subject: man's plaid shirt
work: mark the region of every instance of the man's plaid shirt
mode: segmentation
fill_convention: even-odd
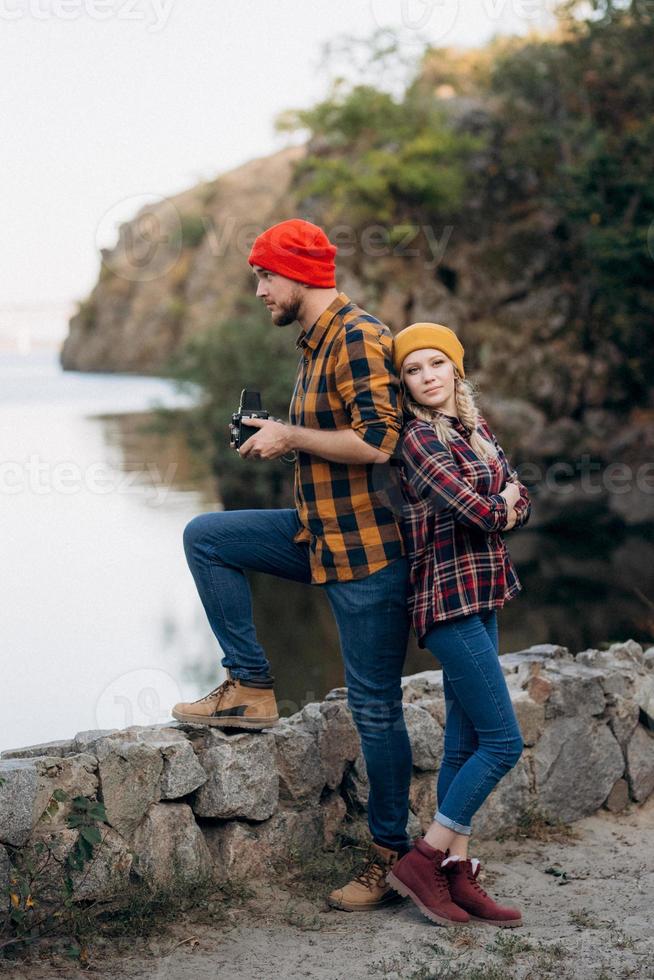
[[[528,491],[510,468],[505,455],[484,419],[480,419],[478,431],[496,446],[498,459],[483,460],[474,453],[466,437],[467,430],[457,417],[448,416],[458,436],[447,446],[439,440],[430,424],[407,415],[399,446],[405,507],[402,525],[410,564],[409,609],[419,645],[424,647],[424,637],[434,625],[441,621],[501,606],[519,592],[522,587],[500,532],[507,522],[508,506],[500,493],[509,479],[520,487],[520,500],[516,503],[517,527],[527,523],[531,507]]]
[[[387,327],[340,294],[309,329],[301,333],[296,344],[302,352],[289,412],[290,424],[319,429],[352,429],[367,443],[391,455],[398,441],[402,418],[399,406],[399,380],[392,363],[392,335]],[[309,543],[312,584],[364,578],[404,555],[404,549],[399,522],[384,491],[393,480],[390,463],[358,464],[331,462],[306,452],[298,452],[295,470],[295,503],[302,526],[294,541]]]

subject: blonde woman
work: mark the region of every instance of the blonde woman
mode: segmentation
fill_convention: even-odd
[[[496,611],[522,588],[500,532],[525,524],[531,507],[528,492],[509,467],[503,451],[476,406],[472,386],[465,379],[462,345],[452,330],[439,324],[421,323],[408,326],[394,338],[394,361],[402,382],[405,422],[399,445],[405,506],[403,526],[410,568],[409,609],[419,645],[430,650],[441,661],[447,710],[443,758],[437,781],[437,809],[432,824],[414,848],[395,864],[386,881],[398,892],[411,898],[428,918],[445,925],[456,925],[474,919],[509,928],[522,924],[519,910],[500,906],[478,884],[479,861],[467,858],[471,819],[497,783],[517,763],[524,746],[499,660]]]

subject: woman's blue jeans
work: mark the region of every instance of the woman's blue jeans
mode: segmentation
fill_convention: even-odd
[[[325,590],[337,623],[348,692],[348,702],[359,734],[370,785],[368,820],[373,839],[383,846],[402,851],[407,849],[408,794],[412,768],[410,745],[402,712],[401,675],[407,648],[409,622],[406,604],[407,562],[403,557],[365,578],[317,586]],[[222,663],[236,679],[257,679],[270,673],[270,665],[256,635],[253,619],[251,592],[244,570],[252,570],[310,584],[309,546],[292,541],[301,526],[295,509],[245,510],[201,514],[189,522],[184,531],[184,546],[187,560],[212,629],[223,651]]]
[[[444,754],[437,781],[438,808],[435,817],[436,821],[460,834],[470,834],[472,817],[499,781],[517,762],[523,750],[523,741],[498,656],[498,632],[495,610],[445,620],[433,627],[425,637],[425,646],[438,658],[442,665],[446,711]]]

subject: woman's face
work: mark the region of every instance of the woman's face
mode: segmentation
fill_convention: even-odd
[[[443,352],[433,349],[422,349],[408,354],[402,365],[402,378],[410,396],[419,404],[451,414],[455,414],[455,383],[454,364]]]

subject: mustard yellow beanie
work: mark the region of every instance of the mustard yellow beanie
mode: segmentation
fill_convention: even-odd
[[[448,327],[434,323],[415,323],[403,329],[394,337],[393,352],[395,367],[399,374],[403,362],[408,355],[416,350],[427,349],[434,349],[442,351],[453,361],[461,377],[465,377],[463,364],[464,348],[455,333]]]

